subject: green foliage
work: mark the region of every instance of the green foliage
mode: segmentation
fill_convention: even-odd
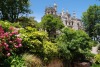
[[[95,63],[100,64],[100,54],[96,54],[98,55],[95,55],[94,60]]]
[[[18,29],[14,27],[17,27],[15,26],[19,27],[21,26],[17,26],[16,23],[11,23],[7,21],[0,21],[0,67],[11,67],[11,62],[15,57],[14,57],[13,57],[19,49],[18,48],[22,46],[21,44],[21,40],[19,35],[18,37],[19,34]],[[18,58],[17,57],[16,55],[17,60]],[[19,46],[17,45],[20,44]],[[19,60],[18,62],[20,63]],[[21,64],[20,67],[22,66]],[[11,58],[12,57],[14,58]],[[17,65],[17,62],[16,63]]]
[[[53,37],[50,35],[54,35],[53,33],[55,33],[54,31],[56,31],[60,30],[63,26],[61,21],[59,19],[58,16],[57,18],[52,16],[53,15],[49,15],[45,17],[46,19],[42,18],[43,22],[40,23],[40,24],[42,28],[42,29],[47,30],[47,32],[42,31],[38,31],[34,25],[32,26],[34,27],[30,26],[31,24],[28,26],[24,28],[18,28],[20,27],[19,23],[11,23],[6,21],[4,22],[5,21],[0,21],[0,23],[3,27],[5,31],[9,31],[8,29],[12,26],[17,27],[19,30],[20,35],[22,39],[22,47],[20,47],[20,49],[16,52],[20,55],[18,55],[13,54],[13,56],[7,57],[3,59],[0,61],[0,65],[1,65],[1,61],[4,65],[8,65],[12,67],[22,67],[20,66],[27,67],[31,67],[35,65],[36,67],[38,67],[36,66],[41,67],[43,61],[44,64],[48,62],[52,59],[58,57],[59,57],[64,60],[68,60],[70,63],[70,61],[79,60],[83,60],[87,58],[91,58],[89,57],[93,55],[90,52],[91,49],[94,43],[93,42],[88,35],[84,31],[80,30],[74,30],[70,28],[65,27],[65,28],[62,29],[57,39],[56,38],[56,42],[54,44],[48,37],[48,34],[49,36],[49,37]],[[27,52],[29,54],[24,54],[22,57],[21,54],[22,54]],[[98,28],[98,24],[97,26],[94,27],[97,28]],[[49,34],[46,33],[49,31],[50,34]],[[58,34],[55,34],[55,36],[56,35]],[[2,58],[1,56],[0,59]],[[59,21],[58,23],[58,19]],[[60,21],[61,23],[60,25]]]
[[[94,35],[99,43],[100,43],[100,36],[99,38],[100,34],[100,23],[96,23],[96,25],[94,27]]]
[[[22,40],[23,47],[22,48],[22,52],[26,52],[34,54],[42,58],[42,60],[46,60],[44,59],[47,58],[47,61],[55,56],[56,56],[56,55],[58,52],[58,48],[56,44],[51,42],[48,40],[48,36],[46,32],[42,31],[37,31],[36,28],[28,27],[24,28],[26,29],[21,29],[20,31],[23,41]]]
[[[90,6],[87,10],[87,11],[83,13],[82,19],[85,25],[86,32],[88,33],[90,37],[94,37],[93,36],[95,37],[96,35],[94,31],[95,25],[98,23],[100,23],[100,6],[96,5],[92,5],[94,6]],[[99,28],[99,30],[100,30],[100,29]]]
[[[40,24],[42,29],[47,31],[48,33],[49,39],[51,36],[51,38],[56,36],[58,34],[55,32],[63,28],[64,26],[60,18],[58,17],[56,17],[52,15],[45,15],[42,19],[41,23]]]
[[[91,49],[93,45],[93,43],[89,36],[88,37],[88,33],[87,35],[84,31],[80,30],[74,30],[70,28],[64,27],[66,28],[62,29],[61,34],[57,39],[58,43],[58,45],[60,49],[59,52],[60,50],[59,54],[60,52],[61,57],[65,58],[69,60],[72,59],[70,60],[74,59],[75,61],[75,59],[80,60],[84,60],[84,57],[88,56],[88,54],[89,54]]]
[[[1,58],[0,56],[0,67],[26,67],[25,64],[25,63],[21,56],[17,55],[12,55],[14,56],[7,57],[3,57]]]
[[[95,34],[100,36],[100,23],[97,23],[94,28]]]
[[[25,28],[25,27],[30,26],[36,28],[37,28],[37,24],[38,24],[36,20],[34,20],[34,17],[28,17],[30,18],[26,17],[19,17],[18,20],[20,25]]]
[[[48,41],[44,41],[44,43],[43,48],[44,46],[43,50],[44,48],[44,53],[48,55],[48,53],[50,57],[53,53],[57,53],[58,52],[58,48],[57,48],[56,44],[53,43]]]
[[[0,25],[2,25],[2,26],[5,31],[9,31],[9,28],[12,26],[18,28],[22,27],[17,23],[11,23],[7,21],[0,21]]]
[[[92,67],[100,67],[100,64],[93,64]]]
[[[46,35],[48,35],[44,32],[36,31],[36,29],[30,27],[26,27],[26,29],[21,29],[20,33],[21,31],[21,35],[23,40],[23,44],[24,46],[22,47],[26,48],[24,49],[31,52],[35,52],[35,54],[37,49],[37,51],[41,51],[40,47],[41,49],[43,41],[45,38],[46,40]],[[29,50],[27,50],[27,49],[28,49]]]
[[[24,61],[26,66],[29,67],[42,67],[43,66],[42,63],[41,59],[38,57],[31,54],[29,54],[25,53],[22,58],[23,58]]]
[[[17,56],[11,56],[11,57],[7,59],[11,60],[10,63],[10,67],[28,67],[25,65],[25,61],[21,58],[23,57]]]
[[[22,1],[18,0],[0,0],[0,10],[2,14],[1,19],[3,20],[7,20],[13,22],[17,21],[18,17],[23,14],[28,13],[30,13],[29,6],[29,0],[20,0]]]
[[[21,45],[22,40],[19,35],[18,29],[16,28],[11,26],[11,24],[7,22],[3,23],[1,21],[0,26],[0,54],[3,56],[8,56],[9,58],[10,55],[15,53],[18,49],[18,48],[22,46],[22,43]],[[5,27],[3,29],[2,26],[2,25]],[[8,25],[6,26],[4,26],[4,25]],[[5,30],[4,31],[4,29],[5,29]]]
[[[56,44],[48,41],[44,41],[43,44],[43,50],[44,58],[43,59],[44,63],[48,63],[52,58],[56,58],[58,55],[58,48]]]

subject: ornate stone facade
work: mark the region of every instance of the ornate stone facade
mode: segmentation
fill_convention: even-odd
[[[47,7],[45,10],[45,14],[48,14],[57,15],[57,5],[55,3],[53,7]]]
[[[45,10],[45,14],[49,14],[56,15],[60,17],[62,21],[65,26],[70,27],[76,30],[83,29],[83,25],[81,20],[77,18],[76,19],[76,14],[77,13],[73,12],[73,16],[70,15],[72,14],[69,14],[67,10],[65,13],[63,9],[62,12],[59,14],[57,14],[57,5],[55,3],[53,7],[47,7]]]

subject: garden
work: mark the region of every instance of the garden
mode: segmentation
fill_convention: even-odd
[[[74,30],[70,28],[65,27],[62,29],[61,30],[61,34],[60,34],[55,37],[58,37],[54,39],[52,35],[52,38],[48,36],[47,32],[46,32],[42,30],[38,30],[38,26],[36,29],[35,27],[33,28],[30,26],[28,26],[24,28],[22,28],[20,24],[16,23],[11,23],[7,21],[0,21],[0,66],[3,67],[41,67],[46,66],[54,59],[59,59],[65,66],[70,67],[70,65],[73,65],[73,62],[86,62],[86,61],[90,62],[94,57],[94,61],[90,63],[97,63],[92,65],[94,66],[91,67],[98,67],[98,65],[100,62],[100,54],[96,55],[96,56],[93,54],[91,52],[92,45],[93,47],[95,43],[94,42],[84,31],[80,30]]]
[[[69,27],[65,26],[64,25],[60,17],[49,14],[43,16],[41,20],[41,22],[37,22],[34,17],[28,17],[25,15],[32,13],[30,9],[29,10],[30,3],[29,5],[29,0],[0,0],[0,67],[100,67],[100,22],[100,14],[99,9],[100,11],[100,6],[96,5],[90,6],[87,10],[87,11],[83,13],[82,20],[84,25],[84,29],[75,30]],[[98,50],[98,54],[95,54],[91,53],[92,47],[99,45],[97,46],[99,46],[97,50]]]

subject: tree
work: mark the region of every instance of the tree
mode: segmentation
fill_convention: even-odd
[[[97,23],[94,27],[94,36],[99,43],[100,41],[100,23]]]
[[[30,26],[36,28],[38,23],[34,18],[35,17],[19,17],[18,20],[19,24],[23,27],[26,28],[24,27]]]
[[[90,37],[94,37],[95,36],[94,33],[95,33],[94,30],[96,23],[100,23],[100,6],[96,5],[92,5],[94,6],[90,6],[87,10],[87,11],[83,13],[82,19],[85,25],[86,32],[88,33]]]
[[[80,30],[74,30],[70,28],[65,27],[65,28],[61,30],[61,34],[58,36],[57,41],[58,46],[59,50],[59,54],[61,58],[65,58],[63,59],[69,61],[67,62],[78,61],[84,61],[90,54],[91,56],[91,52],[90,52],[93,45],[94,44],[90,37],[89,38],[88,33],[87,35],[84,31]]]
[[[64,27],[64,26],[60,18],[56,16],[56,17],[52,15],[46,15],[42,18],[41,25],[42,29],[47,31],[48,33],[49,38],[53,38],[51,37],[55,38],[57,33],[56,32]]]
[[[0,16],[2,20],[7,20],[13,22],[17,21],[17,20],[19,16],[19,15],[27,13],[30,13],[29,6],[29,0],[0,0],[0,8],[1,16]]]

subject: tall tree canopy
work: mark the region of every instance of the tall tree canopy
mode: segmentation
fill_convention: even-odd
[[[56,17],[52,15],[46,15],[42,18],[41,25],[42,29],[46,30],[48,33],[49,37],[55,37],[56,36],[56,32],[64,27],[64,26],[60,18],[56,16]]]
[[[0,18],[3,20],[7,20],[13,22],[17,20],[19,15],[27,13],[30,13],[30,11],[28,7],[29,7],[29,0],[0,0]]]
[[[94,6],[90,6],[87,10],[87,11],[83,13],[82,19],[85,25],[86,32],[88,33],[90,37],[94,37],[95,35],[94,28],[95,30],[95,26],[98,22],[100,25],[100,6],[96,5],[92,5]],[[100,29],[99,28],[99,30],[100,30]]]
[[[24,28],[28,26],[35,27],[36,29],[38,22],[33,18],[35,17],[19,17],[18,20],[19,24],[23,27],[24,27]]]
[[[93,45],[94,44],[90,37],[89,38],[88,33],[87,35],[84,31],[80,30],[74,30],[70,28],[65,27],[66,28],[64,28],[61,30],[61,34],[58,36],[57,41],[58,46],[60,50],[60,52],[59,52],[62,58],[69,60],[68,61],[68,62],[73,60],[73,61],[77,60],[82,61],[86,59],[90,54],[91,56],[91,52],[90,52]]]
[[[94,28],[94,36],[95,36],[97,41],[100,42],[100,23],[97,23]]]

